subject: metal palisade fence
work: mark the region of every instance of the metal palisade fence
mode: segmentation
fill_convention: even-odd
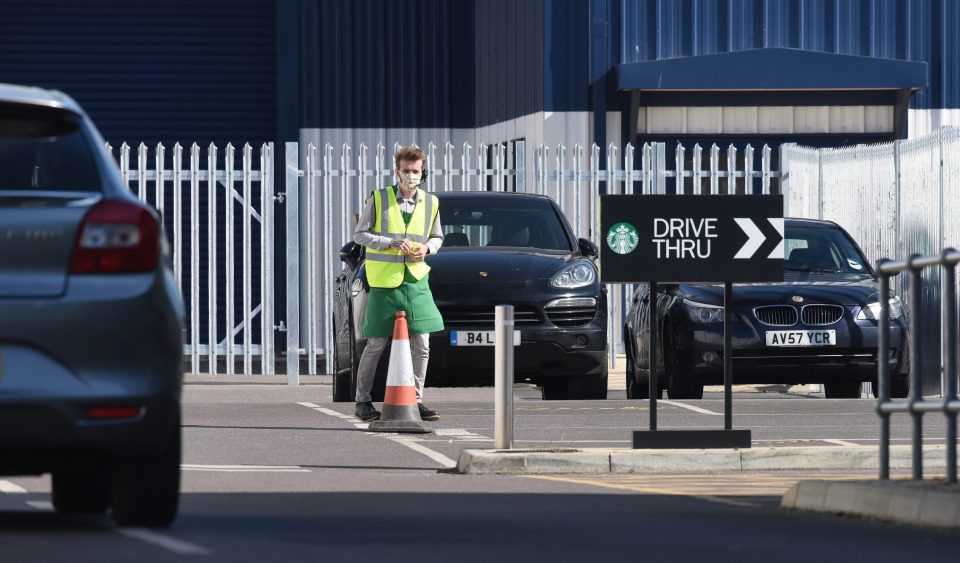
[[[906,259],[913,255],[932,255],[947,247],[960,245],[960,129],[943,128],[924,137],[881,144],[818,149],[786,144],[781,148],[787,211],[790,216],[832,220],[849,231],[872,262],[882,258]],[[936,394],[942,389],[941,362],[940,269],[923,270],[923,288],[920,301],[923,334],[926,339],[921,359],[925,394]],[[909,290],[909,276],[897,276],[890,284],[897,295],[906,296]],[[909,302],[903,299],[910,314]]]
[[[300,373],[325,373],[332,346],[331,323],[337,276],[343,271],[338,250],[349,240],[364,201],[372,191],[393,181],[393,153],[399,145],[321,147],[293,142],[285,144],[284,190],[274,189],[273,144],[265,144],[255,153],[252,147],[171,147],[121,147],[117,156],[124,180],[140,198],[161,210],[172,247],[175,274],[189,310],[185,354],[194,373],[275,373],[278,358],[285,355],[288,382],[297,383]],[[501,144],[427,146],[428,191],[512,191],[545,194],[557,201],[579,236],[601,243],[597,224],[599,194],[756,194],[783,193],[787,202],[786,216],[835,220],[855,237],[870,259],[932,253],[945,246],[960,245],[960,131],[945,129],[926,138],[878,145],[821,150],[785,144],[776,155],[767,147],[686,147],[653,143],[636,146],[536,146],[528,153],[523,141]],[[611,367],[622,345],[622,320],[631,287],[612,285],[608,288]],[[924,311],[937,311],[938,296],[924,292]],[[285,248],[275,248],[274,226],[285,231]],[[927,347],[930,364],[939,357]],[[924,315],[936,324],[936,314]]]
[[[248,143],[239,152],[230,144],[221,148],[211,143],[203,155],[200,146],[193,144],[187,152],[178,143],[168,150],[162,143],[150,148],[141,143],[132,162],[131,147],[125,143],[119,147],[118,159],[122,178],[137,196],[160,212],[171,248],[173,272],[186,304],[186,334],[184,352],[191,373],[228,374],[275,374],[275,367],[274,237],[273,143],[263,144],[257,154]]]

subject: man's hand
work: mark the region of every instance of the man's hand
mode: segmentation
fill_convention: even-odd
[[[417,262],[423,261],[428,252],[428,248],[425,244],[422,244],[405,253],[414,261]]]

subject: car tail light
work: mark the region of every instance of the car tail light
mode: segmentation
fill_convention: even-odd
[[[87,411],[87,418],[93,420],[103,420],[126,419],[137,418],[143,413],[144,408],[140,406],[101,406],[99,407],[90,407]]]
[[[76,242],[70,269],[70,274],[102,274],[144,272],[155,269],[159,260],[158,221],[155,214],[145,207],[132,202],[120,200],[108,200],[95,205],[87,214],[82,224]]]

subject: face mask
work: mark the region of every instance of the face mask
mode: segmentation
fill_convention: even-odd
[[[421,182],[422,174],[418,173],[412,173],[406,172],[400,174],[400,184],[407,188],[411,189],[418,186]]]

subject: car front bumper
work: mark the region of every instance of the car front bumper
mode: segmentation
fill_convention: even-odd
[[[840,379],[856,379],[867,382],[877,376],[877,326],[869,321],[857,321],[822,327],[797,327],[797,331],[827,329],[836,331],[836,345],[815,347],[767,347],[765,332],[779,327],[761,327],[743,323],[735,323],[733,329],[733,367],[734,381],[738,383],[826,383]],[[680,352],[691,374],[704,383],[722,383],[723,363],[723,330],[720,326],[688,325],[687,340],[681,343]],[[890,345],[886,357],[892,374],[902,376],[908,373],[906,331],[899,322],[891,324]]]
[[[514,347],[514,379],[519,382],[526,381],[537,383],[549,378],[582,375],[600,375],[606,366],[606,327],[591,326],[563,329],[548,327],[521,327],[520,345]],[[451,330],[431,334],[427,382],[430,385],[442,385],[446,383],[489,385],[494,383],[495,349],[491,346],[451,346]]]

